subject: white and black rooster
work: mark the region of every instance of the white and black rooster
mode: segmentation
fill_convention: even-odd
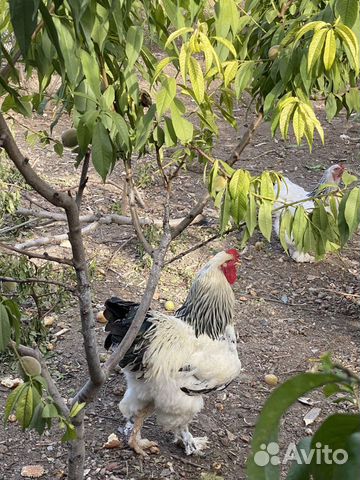
[[[284,203],[289,204],[303,200],[307,201],[288,207],[293,216],[297,206],[302,205],[307,212],[311,212],[315,207],[313,200],[307,200],[305,199],[328,193],[337,188],[341,180],[345,167],[344,165],[335,164],[327,169],[324,173],[321,179],[315,188],[309,192],[302,187],[294,183],[285,176],[281,184],[279,194],[277,183],[274,188],[278,201],[274,203],[274,209],[280,209],[275,212],[274,217],[274,231],[279,238],[280,222],[284,210],[280,208]],[[286,242],[288,246],[290,255],[295,261],[300,263],[309,262],[314,262],[315,258],[308,253],[297,250],[292,239],[286,237]],[[327,185],[326,189],[323,185]]]
[[[172,316],[155,311],[149,310],[136,338],[120,364],[126,377],[127,389],[119,407],[125,418],[132,424],[128,445],[138,454],[146,455],[145,450],[152,450],[157,447],[157,443],[141,437],[141,428],[146,417],[156,413],[157,422],[167,431],[173,432],[176,441],[182,444],[187,455],[200,453],[207,445],[207,437],[193,437],[189,430],[188,425],[204,405],[202,394],[226,388],[241,372],[241,364],[238,356],[233,319],[233,314],[235,298],[231,286],[237,279],[236,265],[239,261],[239,253],[234,249],[217,253],[197,274],[183,306]],[[108,321],[105,330],[110,332],[105,341],[105,348],[112,348],[121,342],[132,322],[139,304],[113,297],[106,301],[104,315]]]

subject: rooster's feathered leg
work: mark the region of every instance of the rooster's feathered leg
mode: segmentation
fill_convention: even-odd
[[[181,442],[184,446],[185,451],[186,455],[201,455],[203,454],[202,450],[208,448],[208,437],[193,437],[188,428],[188,425],[175,434],[175,442]]]
[[[135,415],[134,424],[133,429],[129,438],[128,445],[138,454],[143,456],[147,456],[145,450],[149,450],[151,454],[152,453],[159,453],[158,445],[156,442],[141,438],[141,429],[143,425],[145,419],[152,413],[154,408],[152,404],[146,406]]]

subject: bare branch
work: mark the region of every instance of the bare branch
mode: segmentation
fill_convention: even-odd
[[[58,389],[49,372],[46,364],[44,359],[41,354],[38,348],[34,349],[23,345],[17,345],[15,341],[11,341],[10,344],[12,348],[17,350],[21,356],[29,356],[33,357],[37,359],[41,365],[41,376],[46,380],[48,391],[55,402],[59,406],[61,411],[64,416],[68,417],[70,411],[64,401]]]
[[[37,278],[33,278],[19,279],[10,277],[6,277],[0,276],[0,282],[8,282],[21,283],[19,284],[26,283],[42,283],[60,286],[61,287],[74,293],[76,292],[76,288],[74,287],[70,287],[66,284],[61,282],[56,281]]]
[[[261,111],[256,118],[246,131],[238,144],[228,158],[227,163],[231,166],[235,164],[240,158],[241,154],[245,148],[250,142],[256,130],[261,124],[263,120],[263,114]]]
[[[78,190],[76,194],[76,198],[75,200],[79,210],[81,205],[82,197],[85,188],[88,180],[88,175],[87,177],[89,167],[90,157],[90,150],[88,150],[85,155],[85,156],[82,167],[81,176],[80,178]]]
[[[139,241],[141,242],[143,246],[145,251],[151,256],[153,255],[153,248],[146,238],[143,232],[141,227],[139,218],[136,207],[135,200],[135,195],[132,175],[132,171],[131,166],[129,161],[124,162],[126,174],[126,180],[128,188],[129,207],[131,215],[133,226]]]
[[[192,208],[186,216],[177,226],[172,229],[172,239],[174,239],[182,233],[184,229],[186,229],[202,212],[205,207],[209,201],[211,197],[209,193],[205,193],[200,199],[196,205]]]
[[[64,258],[57,257],[49,255],[45,252],[42,254],[32,253],[24,251],[20,248],[18,248],[4,244],[4,243],[0,242],[0,248],[27,256],[29,258],[36,258],[54,262],[68,265],[73,266],[73,264],[72,259]]]
[[[236,230],[237,231],[239,227],[237,226],[223,233],[218,233],[214,235],[203,241],[196,244],[190,248],[171,258],[164,263],[165,267],[166,266],[176,261],[193,252],[213,241],[221,237],[227,236],[228,235]]]
[[[40,237],[36,239],[30,240],[26,242],[14,245],[15,247],[21,254],[25,250],[31,248],[35,248],[41,246],[52,244],[58,244],[65,240],[69,240],[69,236],[68,232],[63,234],[55,235],[51,237]],[[99,222],[94,222],[81,229],[81,234],[84,235],[88,234],[93,231],[99,226]],[[73,263],[70,264],[73,265]]]
[[[120,225],[132,225],[132,221],[131,217],[115,214],[89,214],[80,216],[79,219],[80,223],[88,223],[97,222],[101,224],[109,224],[114,223]],[[52,212],[45,210],[35,210],[23,208],[18,208],[16,213],[23,216],[34,216],[40,218],[47,218],[56,221],[61,221],[66,222],[66,215],[58,212]],[[139,222],[141,226],[154,225],[159,227],[163,227],[163,221],[159,219],[154,219],[147,217],[139,217]],[[179,218],[170,220],[170,227],[176,227],[185,218]],[[194,219],[193,223],[199,223],[203,221],[203,217],[199,215]]]

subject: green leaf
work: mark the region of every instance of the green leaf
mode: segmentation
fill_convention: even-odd
[[[193,32],[194,30],[193,28],[189,27],[183,27],[171,33],[168,38],[164,46],[165,50],[170,44],[170,43],[180,36],[190,32]]]
[[[254,191],[254,189],[253,184],[250,184],[250,188],[248,196],[248,201],[246,210],[245,215],[245,220],[247,228],[248,231],[250,236],[252,235],[254,231],[257,224],[257,213],[255,196],[253,195]]]
[[[352,235],[356,230],[359,224],[360,220],[360,191],[359,187],[355,187],[349,194],[346,202],[345,209],[345,219],[349,229],[349,234]]]
[[[284,250],[288,253],[288,242],[290,238],[290,233],[292,226],[293,220],[293,216],[289,209],[287,208],[284,213],[282,213],[280,220],[280,225],[279,236],[280,242]]]
[[[288,130],[290,123],[292,114],[296,104],[295,102],[290,102],[285,105],[282,109],[280,114],[279,123],[280,130],[282,135],[284,139],[286,139],[288,135]]]
[[[176,95],[176,91],[177,87],[175,78],[167,77],[162,83],[162,88],[158,92],[156,96],[156,104],[157,114],[159,118],[169,109],[171,104],[173,100]]]
[[[303,239],[306,228],[308,224],[307,215],[306,217],[305,211],[303,206],[298,206],[296,209],[292,226],[292,233],[294,240],[295,244],[299,250],[302,250]]]
[[[272,224],[272,206],[271,202],[262,202],[259,208],[258,217],[258,222],[259,228],[264,237],[269,241],[271,240]]]
[[[137,150],[141,150],[145,144],[148,140],[151,132],[154,125],[154,120],[156,109],[156,105],[151,105],[147,112],[144,116],[139,119],[141,120],[137,123],[136,130],[136,139],[134,149]]]
[[[12,411],[15,409],[17,402],[21,395],[23,390],[27,387],[28,383],[24,383],[22,384],[17,386],[9,395],[7,399],[5,408],[4,413],[4,424],[6,424],[8,420],[8,418]]]
[[[22,428],[24,429],[28,427],[30,423],[32,418],[34,405],[33,400],[33,387],[30,383],[26,383],[24,388],[19,396],[18,400],[16,404],[16,417]]]
[[[239,68],[236,75],[234,87],[237,99],[239,99],[246,88],[247,88],[253,77],[254,66],[254,62],[244,62]]]
[[[324,65],[326,70],[330,70],[332,66],[335,59],[336,53],[336,42],[335,35],[334,31],[331,29],[327,32],[324,51],[323,58]]]
[[[224,83],[225,87],[228,87],[231,82],[235,77],[238,69],[238,62],[239,61],[235,60],[230,62],[226,65],[224,72]]]
[[[104,181],[112,168],[114,160],[114,156],[113,147],[108,132],[101,122],[97,121],[94,128],[92,138],[92,161],[95,169]]]
[[[73,405],[69,414],[69,417],[75,417],[86,405],[86,403],[81,403],[75,402],[75,404]]]
[[[9,0],[11,20],[16,38],[22,54],[25,59],[29,48],[30,47],[32,34],[33,34],[37,24],[37,14],[40,0]]]
[[[143,29],[136,26],[132,26],[127,30],[126,45],[125,49],[128,60],[130,70],[134,65],[139,56],[143,42]]]
[[[60,19],[56,17],[52,17],[57,32],[62,55],[64,59],[66,75],[71,85],[77,86],[78,82],[78,78],[80,71],[80,64],[74,38],[72,33],[68,27],[62,23]]]
[[[168,64],[172,63],[176,58],[177,57],[165,57],[167,58],[163,58],[156,66],[151,84],[154,84],[158,78],[159,76]]]
[[[326,27],[315,32],[309,47],[308,58],[308,71],[310,72],[312,68],[320,56],[323,49],[324,44],[328,29],[327,31]]]
[[[305,120],[303,115],[300,109],[296,108],[294,112],[293,119],[293,126],[294,132],[296,139],[298,145],[300,145],[305,129]]]
[[[254,459],[256,452],[262,451],[261,446],[263,444],[267,445],[271,442],[277,442],[278,438],[278,430],[281,418],[287,409],[301,396],[314,389],[329,383],[345,382],[344,377],[336,374],[314,373],[305,373],[296,376],[285,382],[274,391],[267,400],[258,418],[253,438],[251,449],[252,453],[247,462],[247,470],[248,480],[266,480],[279,478],[279,465],[274,465],[270,462],[265,466],[257,465]]]
[[[357,181],[358,178],[354,175],[350,174],[347,170],[345,170],[342,176],[342,180],[345,186],[346,187]]]
[[[110,114],[113,121],[113,126],[118,136],[120,142],[121,148],[126,150],[127,151],[128,151],[130,147],[130,143],[128,127],[124,119],[119,113],[115,112],[111,112]]]
[[[232,215],[236,224],[238,224],[245,219],[247,209],[248,201],[248,197],[250,185],[250,176],[248,172],[239,168],[233,175],[230,181],[229,186],[229,192],[231,196],[232,200],[232,204],[231,209]]]
[[[355,23],[359,13],[359,4],[358,0],[336,0],[335,5],[335,12],[340,18],[343,23],[349,27],[353,27]]]
[[[0,352],[5,350],[7,347],[11,337],[11,332],[10,323],[8,315],[8,311],[2,303],[0,303]]]
[[[261,175],[260,180],[260,192],[261,196],[265,198],[267,200],[274,200],[275,198],[275,193],[272,179],[270,174],[268,171],[264,171]]]
[[[55,418],[59,417],[59,413],[56,407],[53,403],[47,403],[44,408],[42,413],[42,417],[46,419],[47,418]]]
[[[78,437],[77,436],[75,428],[71,423],[67,422],[66,423],[66,430],[64,434],[61,439],[62,442],[66,442],[74,440]]]
[[[326,100],[325,111],[326,109],[326,117],[328,122],[332,122],[331,121],[335,116],[337,112],[337,104],[336,99],[333,93],[330,92]]]
[[[194,93],[196,99],[198,103],[203,102],[204,98],[205,88],[203,72],[199,63],[192,55],[188,59],[188,69],[190,80]]]
[[[237,57],[237,53],[235,48],[231,42],[225,38],[224,37],[214,36],[213,39],[214,39],[219,43],[220,43],[226,47],[232,54],[234,57],[235,58]]]
[[[225,192],[223,199],[220,216],[220,230],[223,234],[228,228],[230,218],[231,204],[231,198],[228,189],[226,189]]]
[[[165,116],[164,121],[165,121],[164,126],[165,140],[165,144],[168,148],[177,144],[177,138],[173,125],[172,120],[168,117]]]
[[[325,26],[326,26],[326,23],[322,21],[314,21],[305,25],[301,28],[297,34],[295,39],[295,43],[297,43],[302,36],[306,33],[311,30],[315,30],[316,31],[320,29]]]
[[[349,233],[349,229],[345,218],[345,211],[347,200],[349,196],[349,192],[347,192],[343,197],[340,202],[338,210],[337,222],[340,236],[341,243],[342,247],[348,240],[350,235]]]
[[[34,429],[40,436],[44,432],[46,425],[46,421],[43,417],[42,415],[43,411],[43,405],[42,403],[38,403],[35,407],[30,424],[29,425],[29,429]]]
[[[311,472],[316,480],[339,479],[347,479],[349,480],[357,478],[360,464],[359,434],[360,430],[360,416],[357,414],[334,414],[327,418],[315,433],[312,438],[311,446],[314,450],[319,442],[322,445],[326,445],[330,451],[344,450],[348,456],[347,461],[342,464],[334,461],[317,463],[314,456],[311,463]],[[353,456],[352,448],[357,452]],[[356,444],[351,445],[352,441]],[[353,437],[354,434],[358,436]]]
[[[96,97],[100,97],[100,89],[101,79],[99,67],[97,62],[95,58],[87,52],[85,50],[81,50],[80,56],[83,69],[86,79],[92,91]]]
[[[172,124],[175,132],[182,144],[187,144],[192,140],[193,136],[193,127],[192,123],[187,120],[183,117],[180,114],[177,107],[176,108],[173,103],[171,107]]]
[[[359,70],[359,45],[356,37],[352,30],[345,25],[339,24],[335,27],[335,32],[343,41],[351,53],[352,59],[356,73],[358,74]]]

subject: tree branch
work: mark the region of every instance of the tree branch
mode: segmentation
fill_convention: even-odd
[[[74,293],[76,292],[76,288],[74,287],[69,287],[68,285],[61,282],[56,281],[37,278],[33,278],[19,279],[10,277],[6,277],[0,276],[0,282],[8,282],[21,283],[19,284],[26,283],[42,283],[60,286],[61,287]]]
[[[24,251],[20,248],[18,248],[4,244],[4,243],[0,242],[0,248],[27,256],[29,258],[36,258],[54,262],[71,266],[73,266],[73,263],[71,259],[65,258],[61,258],[48,255],[45,251],[44,254],[42,254],[32,253]]]
[[[97,222],[101,224],[109,224],[114,223],[118,225],[132,225],[132,221],[131,217],[115,214],[89,214],[80,216],[79,219],[80,223],[88,223]],[[40,218],[45,218],[53,220],[66,222],[66,215],[58,212],[52,212],[45,210],[35,210],[24,208],[18,208],[16,213],[23,216],[34,216]],[[147,217],[139,217],[139,222],[141,226],[154,225],[158,227],[162,227],[163,221],[159,219],[154,219]],[[185,218],[179,218],[170,220],[170,227],[176,227]],[[203,220],[203,216],[199,216],[194,219],[193,223],[199,223]]]
[[[69,239],[69,233],[65,233],[63,234],[55,235],[51,237],[41,237],[24,242],[25,243],[16,244],[15,247],[20,253],[23,253],[23,250],[51,244],[58,244],[63,241]],[[94,222],[81,229],[81,235],[85,235],[88,234],[97,228],[100,222]],[[73,263],[70,264],[73,266]]]
[[[90,157],[90,150],[88,150],[85,155],[85,156],[82,167],[81,176],[80,178],[78,190],[76,194],[76,198],[75,200],[79,210],[81,205],[82,197],[85,188],[88,180],[88,175],[87,177],[89,167]]]
[[[154,250],[153,248],[146,238],[143,232],[141,227],[139,218],[136,207],[135,200],[135,195],[133,182],[131,165],[129,160],[125,160],[124,162],[126,174],[126,180],[128,189],[129,207],[132,220],[132,223],[138,239],[143,246],[145,251],[152,257]]]

